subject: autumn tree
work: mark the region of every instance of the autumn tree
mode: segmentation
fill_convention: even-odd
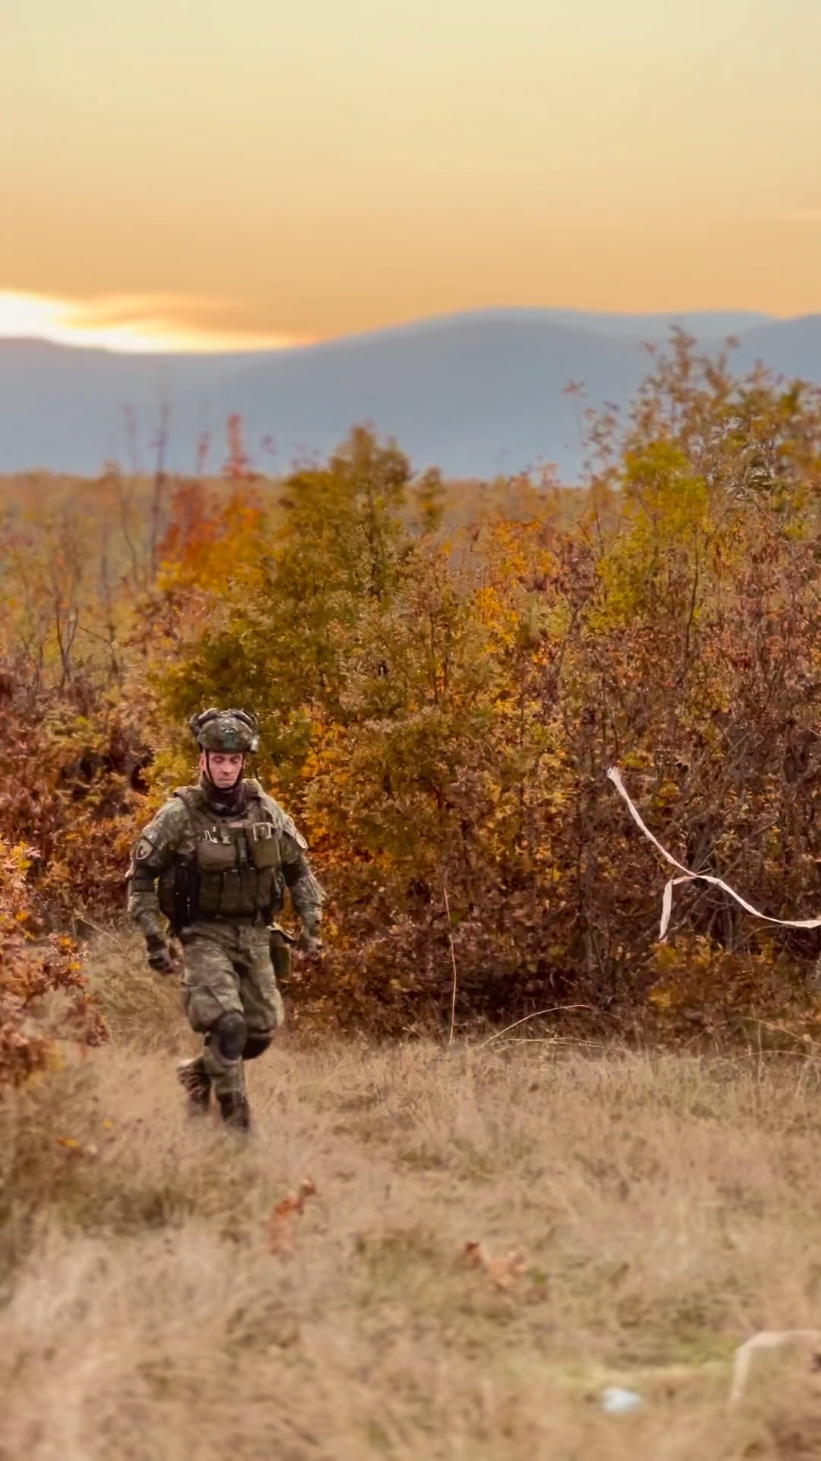
[[[266,743],[285,782],[301,777],[318,722],[343,716],[343,697],[349,657],[357,640],[363,615],[386,608],[395,592],[414,540],[402,516],[414,483],[409,462],[395,446],[381,446],[365,428],[357,429],[324,468],[304,468],[285,480],[278,501],[278,522],[260,533],[254,554],[240,553],[209,580],[205,574],[202,619],[190,634],[183,625],[174,666],[163,668],[159,692],[165,715],[184,719],[207,699],[252,702],[263,719]],[[428,477],[422,511],[435,516],[436,483]]]

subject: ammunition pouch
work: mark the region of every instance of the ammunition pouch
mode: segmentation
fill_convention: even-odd
[[[227,871],[236,867],[236,848],[233,842],[206,841],[198,841],[196,848],[196,863],[199,870],[208,873],[213,872],[218,873]]]
[[[271,929],[269,944],[270,956],[277,982],[287,982],[291,972],[291,947],[295,945],[298,940],[276,925]]]
[[[160,877],[158,885],[158,897],[161,910],[168,919],[172,935],[177,936],[196,919],[198,900],[198,870],[194,861],[189,857],[177,856],[169,869]]]
[[[251,861],[257,870],[280,868],[280,850],[276,829],[270,822],[248,823],[246,830]]]

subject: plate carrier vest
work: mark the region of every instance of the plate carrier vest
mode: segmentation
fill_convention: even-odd
[[[282,905],[284,890],[278,830],[258,788],[247,787],[244,813],[236,818],[216,815],[199,787],[184,787],[175,792],[185,806],[194,843],[193,852],[178,854],[171,867],[158,880],[159,905],[176,933],[195,920],[209,920],[268,923]]]

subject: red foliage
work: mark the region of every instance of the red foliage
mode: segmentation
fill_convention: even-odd
[[[246,450],[244,442],[244,431],[242,417],[235,412],[229,416],[227,424],[228,444],[228,457],[223,467],[223,475],[231,481],[242,482],[250,482],[258,479],[259,474],[254,472],[251,460]]]
[[[68,997],[64,1025],[66,1035],[86,1045],[97,1045],[107,1039],[107,1031],[96,997],[89,992],[81,967],[80,951],[75,941],[64,934],[45,933],[33,909],[26,876],[36,855],[31,849],[10,846],[0,840],[0,1084],[18,1084],[48,1063],[51,1045],[38,1031],[36,1016],[37,1002],[57,991]]]

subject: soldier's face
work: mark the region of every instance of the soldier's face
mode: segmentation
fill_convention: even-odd
[[[201,754],[200,761],[200,770],[209,776],[216,787],[227,790],[233,788],[241,776],[244,762],[243,753],[211,752]]]

